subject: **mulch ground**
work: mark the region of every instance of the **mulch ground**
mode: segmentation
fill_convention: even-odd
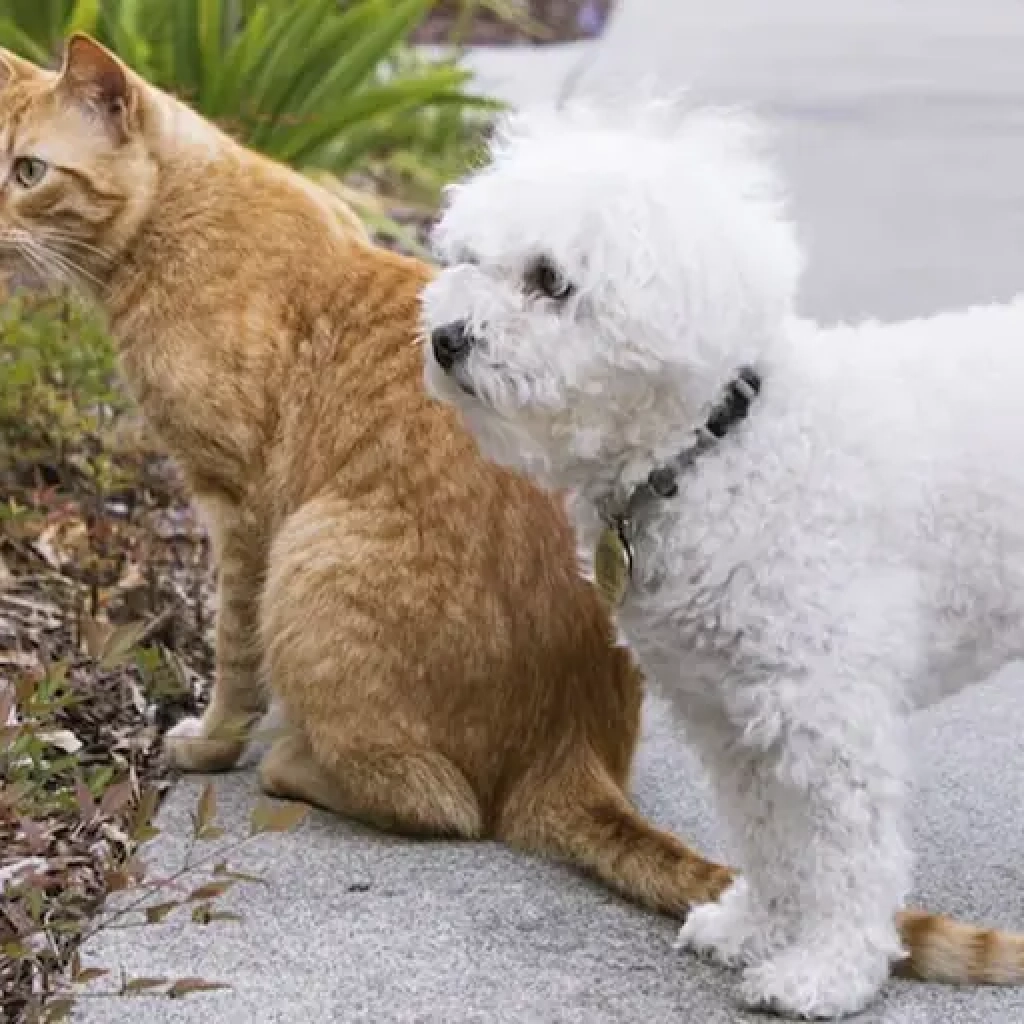
[[[139,876],[135,850],[168,782],[158,740],[171,721],[199,709],[214,662],[209,632],[212,615],[208,545],[169,460],[131,446],[129,419],[109,436],[83,436],[47,450],[5,449],[0,423],[0,493],[10,513],[0,523],[0,817],[0,1020],[51,1020],[64,1006],[50,999],[70,970],[80,973],[74,951],[105,896]],[[126,484],[112,493],[97,494],[89,463],[107,457]]]

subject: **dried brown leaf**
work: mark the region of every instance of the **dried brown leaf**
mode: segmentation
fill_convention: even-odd
[[[192,914],[192,921],[198,924],[207,925],[212,923],[224,921],[241,922],[243,919],[241,915],[233,912],[213,910],[209,904],[201,904],[194,908]]]
[[[218,898],[230,889],[234,883],[234,880],[227,879],[222,881],[206,883],[192,891],[187,898],[190,902],[201,900],[209,900]]]
[[[152,823],[159,801],[159,793],[156,788],[150,787],[142,792],[135,810],[130,830],[131,837],[138,842],[144,842],[159,834],[159,830]]]
[[[109,787],[104,793],[100,803],[100,811],[105,816],[112,816],[120,812],[133,798],[133,786],[131,780],[125,780]]]
[[[110,973],[109,969],[99,968],[84,968],[78,974],[73,976],[73,981],[80,984],[86,984],[89,982],[105,976]]]
[[[41,1020],[46,1024],[58,1024],[69,1019],[74,1003],[73,999],[65,997],[66,998],[52,999],[47,1002],[44,1015]]]
[[[52,836],[42,823],[23,817],[18,817],[19,835],[24,838],[25,845],[29,854],[38,856],[47,852]]]
[[[170,901],[165,903],[155,904],[145,908],[145,916],[147,924],[156,924],[161,922],[174,910],[181,905],[179,901]]]
[[[231,988],[227,984],[219,982],[213,982],[198,978],[183,978],[173,983],[167,991],[167,996],[171,998],[179,998],[192,993]]]
[[[123,870],[116,869],[107,872],[104,878],[104,885],[107,892],[112,893],[122,891],[132,885],[131,880]]]
[[[250,823],[250,835],[268,832],[287,832],[297,827],[308,815],[310,808],[306,805],[299,803],[274,803],[267,801],[261,801],[253,811]]]
[[[76,774],[74,791],[78,808],[82,818],[86,821],[91,821],[96,814],[97,806],[91,792],[79,774]]]
[[[147,977],[141,977],[126,981],[122,987],[122,992],[126,993],[136,993],[150,990],[156,988],[161,987],[167,983],[167,978]]]
[[[17,721],[17,717],[15,712],[16,692],[13,686],[4,683],[2,690],[0,690],[0,727],[11,725],[15,725]]]
[[[102,666],[106,668],[112,668],[122,663],[133,651],[149,630],[149,622],[135,622],[118,626],[109,634],[102,650],[100,661]]]
[[[82,644],[85,654],[94,659],[98,659],[102,656],[110,637],[113,632],[113,627],[109,624],[90,617],[83,617],[80,625]]]
[[[10,588],[14,583],[14,575],[8,567],[4,559],[2,554],[0,554],[0,592]]]
[[[239,882],[254,883],[264,885],[268,885],[267,880],[258,876],[235,870],[229,868],[227,862],[222,861],[215,865],[213,871],[214,877],[223,877],[230,878]]]
[[[197,837],[202,830],[213,824],[217,809],[216,802],[216,794],[212,783],[207,783],[203,788],[198,801],[194,817],[194,831]]]

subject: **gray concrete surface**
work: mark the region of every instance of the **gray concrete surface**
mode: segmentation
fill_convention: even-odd
[[[265,876],[269,886],[245,886],[227,897],[223,906],[243,913],[245,921],[201,927],[175,919],[138,931],[113,931],[90,948],[86,962],[124,968],[130,976],[192,975],[232,983],[233,989],[174,1001],[147,998],[87,1000],[75,1017],[82,1024],[107,1024],[127,1020],[158,1024],[270,1024],[274,1022],[377,1024],[754,1024],[767,1018],[741,1014],[732,999],[730,975],[671,950],[674,923],[634,908],[566,868],[508,852],[496,845],[408,842],[317,813],[294,834],[265,837],[236,863]],[[969,919],[1007,926],[1024,924],[1024,866],[1020,794],[1024,768],[1024,672],[1017,670],[916,718],[914,736],[920,771],[913,815],[921,863],[916,897],[925,904]],[[658,705],[651,704],[635,781],[638,801],[649,815],[712,853],[724,853],[699,773]],[[894,982],[878,1005],[858,1019],[869,1024],[1020,1024],[1024,1019],[1024,989],[958,989]],[[153,870],[166,873],[180,865],[188,822],[201,782],[181,784],[163,816],[164,836],[149,852]],[[216,783],[229,836],[244,834],[246,818],[257,796],[252,774],[239,773]]]
[[[1019,0],[865,0],[845,5],[817,0],[622,0],[623,8],[599,47],[471,57],[484,85],[517,102],[533,102],[566,88],[614,91],[641,78],[693,86],[697,98],[752,105],[773,125],[812,257],[803,310],[824,318],[907,315],[1011,295],[1024,289],[1024,8]],[[129,1020],[165,1024],[311,1022],[393,1024],[727,1024],[763,1020],[735,1010],[729,976],[670,950],[675,926],[627,905],[566,869],[513,854],[496,846],[404,842],[317,813],[295,834],[262,838],[243,860],[271,885],[241,889],[226,899],[246,920],[203,928],[175,921],[143,931],[112,932],[93,943],[86,959],[136,975],[195,975],[232,983],[233,989],[180,1001],[85,999],[75,1017],[84,1024]],[[920,859],[916,898],[925,905],[971,920],[1024,928],[1024,742],[1024,669],[917,717],[914,730],[920,773],[914,816]],[[636,773],[636,794],[646,812],[711,854],[725,855],[696,769],[659,706],[652,704]],[[901,983],[861,1020],[881,1024],[1024,1024],[1024,990],[957,989]],[[177,867],[199,783],[191,780],[174,791],[163,812],[164,833],[147,854],[157,870]],[[251,772],[218,781],[224,824],[240,833],[257,792]]]
[[[902,317],[1008,297],[1024,289],[1024,6],[1017,0],[680,0],[626,0],[600,43],[536,55],[480,52],[473,57],[483,83],[513,101],[530,104],[544,98],[559,70],[569,78],[571,93],[608,96],[632,92],[640,81],[676,90],[686,87],[695,101],[743,105],[757,112],[772,129],[810,259],[802,303],[804,313],[823,318]]]

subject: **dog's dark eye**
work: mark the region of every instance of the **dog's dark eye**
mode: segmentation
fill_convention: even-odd
[[[475,253],[468,249],[462,247],[452,252],[446,266],[459,266],[464,265],[475,266],[479,266],[479,260]]]
[[[548,298],[561,301],[567,298],[575,290],[572,282],[549,260],[541,258],[530,268],[527,274],[527,285],[529,290],[542,295]]]

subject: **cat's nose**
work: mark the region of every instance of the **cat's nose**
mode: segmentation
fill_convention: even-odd
[[[438,327],[431,332],[431,342],[435,358],[440,366],[446,371],[450,371],[460,359],[464,359],[472,345],[472,336],[465,321],[455,321]]]

